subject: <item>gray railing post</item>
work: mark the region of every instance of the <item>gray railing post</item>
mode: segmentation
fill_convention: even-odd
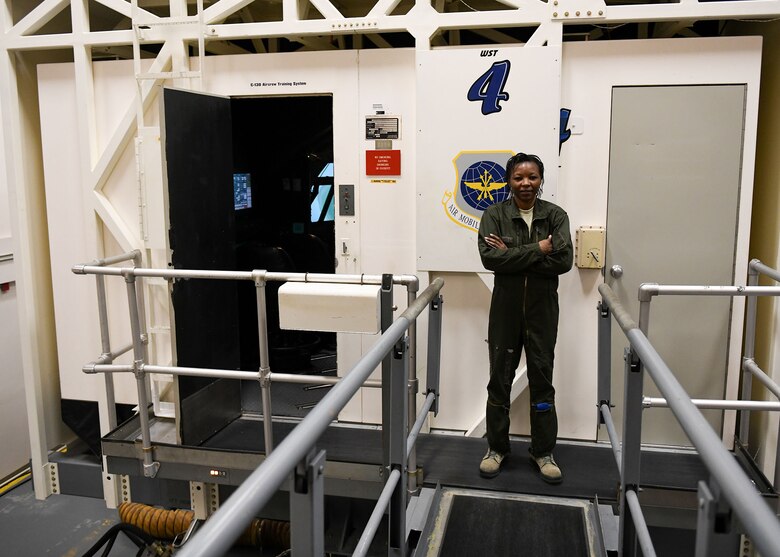
[[[597,409],[599,424],[605,423],[601,411],[601,406],[606,404],[609,409],[611,398],[611,314],[609,306],[605,300],[598,302],[597,309],[599,316],[598,322],[597,343],[598,373],[597,394],[598,402]]]
[[[130,317],[133,348],[133,365],[137,388],[137,393],[139,404],[139,414],[142,442],[143,464],[143,472],[145,477],[155,477],[160,466],[159,462],[154,461],[150,430],[147,389],[147,378],[143,368],[145,364],[145,350],[142,338],[135,277],[131,272],[127,272],[125,276]]]
[[[291,543],[292,554],[319,557],[324,556],[324,470],[326,459],[326,454],[324,450],[318,451],[312,449],[306,457],[297,465],[292,477],[293,485],[290,491]]]
[[[434,393],[435,399],[431,407],[435,416],[438,412],[440,368],[441,342],[441,334],[443,303],[443,298],[439,295],[433,299],[429,305],[428,340],[427,368],[426,385],[426,393]]]
[[[101,357],[103,363],[108,364],[113,364],[113,358],[111,349],[109,327],[107,311],[107,301],[104,275],[96,275],[96,285],[99,316],[99,322],[102,352]],[[115,399],[115,388],[113,374],[107,373],[103,378],[106,400],[105,399],[106,408],[100,410],[106,414],[101,416],[101,436],[116,428],[117,424],[117,419]]]
[[[389,411],[389,426],[388,430],[390,466],[385,477],[389,477],[391,472],[398,470],[401,475],[390,500],[388,517],[389,522],[388,556],[406,557],[407,553],[406,536],[406,512],[408,493],[406,488],[407,482],[407,442],[408,420],[406,388],[407,388],[409,369],[409,354],[407,337],[402,337],[391,352],[391,375],[389,385],[391,400]]]
[[[407,420],[410,425],[415,423],[417,415],[417,395],[419,391],[419,382],[417,376],[416,360],[417,356],[417,320],[413,320],[408,330],[409,342],[409,377],[407,391],[408,402],[407,407],[408,414]],[[410,493],[418,493],[422,485],[421,473],[422,469],[418,468],[417,463],[416,447],[412,447],[411,452],[408,452],[407,462],[408,478],[408,488]],[[419,283],[415,281],[407,284],[407,307],[413,304],[417,296],[417,291],[419,287]]]
[[[641,448],[643,371],[641,362],[631,348],[627,348],[624,353],[625,363],[625,376],[623,430],[623,440],[621,468],[620,517],[620,545],[622,557],[634,557],[637,553],[637,542],[636,531],[626,499],[628,489],[639,493]]]
[[[734,554],[735,550],[739,543],[738,539],[734,539],[737,535],[733,530],[732,512],[730,507],[722,496],[715,480],[711,479],[709,483],[699,480],[697,493],[698,505],[695,552],[695,557],[727,557]]]
[[[757,315],[757,296],[748,296],[746,302],[745,336],[743,357],[741,369],[742,375],[742,387],[741,400],[752,400],[752,373],[745,369],[744,364],[746,360],[752,360],[755,355],[756,321]],[[742,445],[747,448],[749,444],[750,410],[742,410],[739,415],[739,429],[738,436]],[[753,264],[756,260],[752,260],[748,268],[748,286],[757,286],[759,281],[759,273]]]
[[[389,436],[390,414],[393,403],[392,394],[390,390],[391,376],[392,354],[388,353],[382,361],[381,368],[382,392],[382,442],[383,456],[382,469],[385,482],[390,465],[390,441]],[[383,334],[393,322],[393,278],[391,274],[383,274],[380,295],[380,326]]]
[[[253,271],[253,276],[256,288],[256,296],[258,331],[259,357],[260,364],[259,369],[259,377],[261,392],[264,438],[266,457],[273,451],[273,417],[271,403],[270,359],[269,353],[267,311],[266,284],[265,271]]]

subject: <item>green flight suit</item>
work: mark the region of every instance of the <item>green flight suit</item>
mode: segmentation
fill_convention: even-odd
[[[509,416],[511,387],[523,347],[526,351],[527,373],[530,391],[531,454],[536,458],[550,454],[555,446],[558,428],[555,407],[555,392],[552,382],[553,364],[558,325],[558,276],[570,270],[573,262],[573,250],[568,216],[564,210],[552,203],[537,199],[535,203],[531,231],[522,218],[512,197],[484,210],[479,229],[478,246],[483,265],[496,275],[490,309],[488,335],[490,374],[486,415],[487,437],[490,448],[502,454],[509,453]],[[492,233],[501,237],[508,249],[502,250],[491,248],[483,239]],[[538,243],[552,234],[553,252],[545,256]]]

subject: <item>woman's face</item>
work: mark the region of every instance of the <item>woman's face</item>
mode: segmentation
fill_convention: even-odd
[[[530,161],[517,164],[513,169],[509,178],[509,183],[516,203],[522,208],[530,208],[533,204],[537,196],[538,191],[542,183],[541,174],[536,163]]]

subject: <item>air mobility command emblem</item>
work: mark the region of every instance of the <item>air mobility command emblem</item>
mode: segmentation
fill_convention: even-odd
[[[478,231],[481,215],[486,208],[493,204],[507,199],[510,195],[510,189],[505,179],[505,163],[514,153],[510,151],[462,151],[453,160],[456,175],[456,179],[453,189],[445,191],[441,202],[447,215],[453,223],[474,231]]]

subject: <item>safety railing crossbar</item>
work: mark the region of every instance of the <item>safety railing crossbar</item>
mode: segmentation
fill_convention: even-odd
[[[271,404],[270,385],[272,381],[295,383],[301,383],[302,376],[294,377],[290,375],[273,377],[270,369],[268,345],[265,284],[270,281],[365,285],[382,285],[388,277],[392,284],[406,286],[408,307],[415,301],[419,287],[419,279],[413,275],[369,275],[363,274],[341,275],[318,273],[286,273],[263,270],[241,271],[180,269],[154,269],[141,267],[141,251],[135,251],[94,261],[90,264],[81,264],[72,266],[72,272],[79,275],[91,274],[96,276],[103,352],[95,361],[83,368],[84,373],[105,372],[107,398],[113,400],[112,372],[133,371],[139,379],[149,380],[142,370],[147,363],[143,288],[132,287],[136,297],[137,317],[131,306],[131,320],[137,319],[139,324],[139,336],[143,345],[144,358],[134,357],[136,364],[134,370],[99,368],[92,364],[111,364],[114,360],[109,361],[107,305],[103,280],[105,276],[123,276],[128,286],[143,278],[159,278],[169,280],[232,280],[253,281],[256,287],[259,349],[260,361],[259,377],[244,376],[234,370],[216,370],[205,372],[194,368],[176,370],[172,366],[167,372],[158,367],[157,373],[214,378],[247,379],[260,379],[262,406],[270,416],[272,411]],[[410,369],[408,385],[409,408],[411,421],[417,385],[416,372],[416,323],[412,322],[409,331],[409,349]],[[273,434],[270,420],[264,420],[264,437],[266,454],[273,450]],[[134,267],[114,267],[108,265],[132,260]],[[381,382],[368,380],[364,386],[374,388],[381,387]],[[416,469],[416,457],[414,451],[409,457],[410,468]],[[335,384],[338,380],[330,378],[318,382],[325,385]],[[109,417],[112,430],[116,424],[116,419]],[[151,447],[145,447],[147,455],[151,454]],[[132,348],[136,350],[135,339]],[[139,400],[144,396],[139,392]]]
[[[429,393],[426,397],[425,401],[416,418],[415,422],[410,431],[407,440],[406,455],[409,456],[416,442],[416,440],[424,424],[426,418],[434,402],[436,397],[435,393]]]
[[[600,407],[600,411],[605,424],[610,442],[616,462],[619,475],[621,470],[621,452],[622,454],[621,442],[616,430],[609,406],[603,403]]]
[[[637,539],[642,552],[642,557],[655,557],[656,553],[652,541],[646,522],[644,521],[640,503],[637,494],[632,488],[626,492],[626,498],[628,506],[630,507],[634,525],[636,529]]]
[[[741,410],[745,409],[767,411],[780,411],[780,402],[762,401],[726,400],[700,399],[691,399],[691,401],[697,408],[702,409],[737,410]],[[645,408],[668,408],[669,405],[666,399],[658,397],[644,397],[641,405]]]
[[[365,557],[380,525],[386,509],[390,502],[393,493],[401,476],[400,470],[392,470],[374,508],[353,553],[352,557]]]
[[[751,359],[743,359],[743,370],[747,371],[752,374],[752,376],[759,380],[774,396],[780,399],[780,386],[773,380]]]
[[[687,394],[670,369],[642,331],[628,319],[617,296],[607,284],[601,284],[598,289],[604,300],[612,310],[639,361],[666,400],[677,420],[699,454],[703,463],[729,503],[763,556],[780,556],[780,523],[775,515],[757,492],[753,484],[730,453],[723,446],[720,439]],[[624,319],[617,319],[619,313]]]
[[[145,364],[138,366],[127,364],[109,364],[91,363],[83,366],[82,371],[89,374],[98,373],[119,373],[139,371],[143,373],[172,375],[196,377],[248,380],[260,380],[262,375],[258,372],[222,369],[173,366],[165,366],[150,364]],[[269,381],[281,383],[335,385],[342,379],[338,377],[314,375],[310,374],[291,374],[271,372],[266,376]],[[381,381],[368,379],[362,387],[377,388],[382,388]]]
[[[129,276],[149,278],[176,279],[246,280],[255,282],[258,278],[270,282],[301,282],[343,284],[382,285],[382,275],[348,274],[341,275],[320,273],[298,273],[274,272],[262,270],[242,271],[181,269],[160,269],[136,267],[107,267],[99,265],[80,264],[72,266],[72,272],[76,274],[85,274],[119,276]],[[393,275],[393,284],[400,285],[417,285],[418,281],[417,277],[413,275]]]
[[[645,283],[640,286],[640,300],[655,296],[720,296],[724,297],[745,296],[780,296],[780,287],[776,286],[719,286],[697,285],[663,285],[652,283]]]
[[[246,524],[250,522],[264,506],[333,421],[359,388],[403,336],[410,324],[426,307],[443,286],[443,280],[437,277],[421,294],[392,324],[344,378],[332,389],[323,398],[264,461],[211,517],[180,552],[182,557],[223,555],[242,532]]]

